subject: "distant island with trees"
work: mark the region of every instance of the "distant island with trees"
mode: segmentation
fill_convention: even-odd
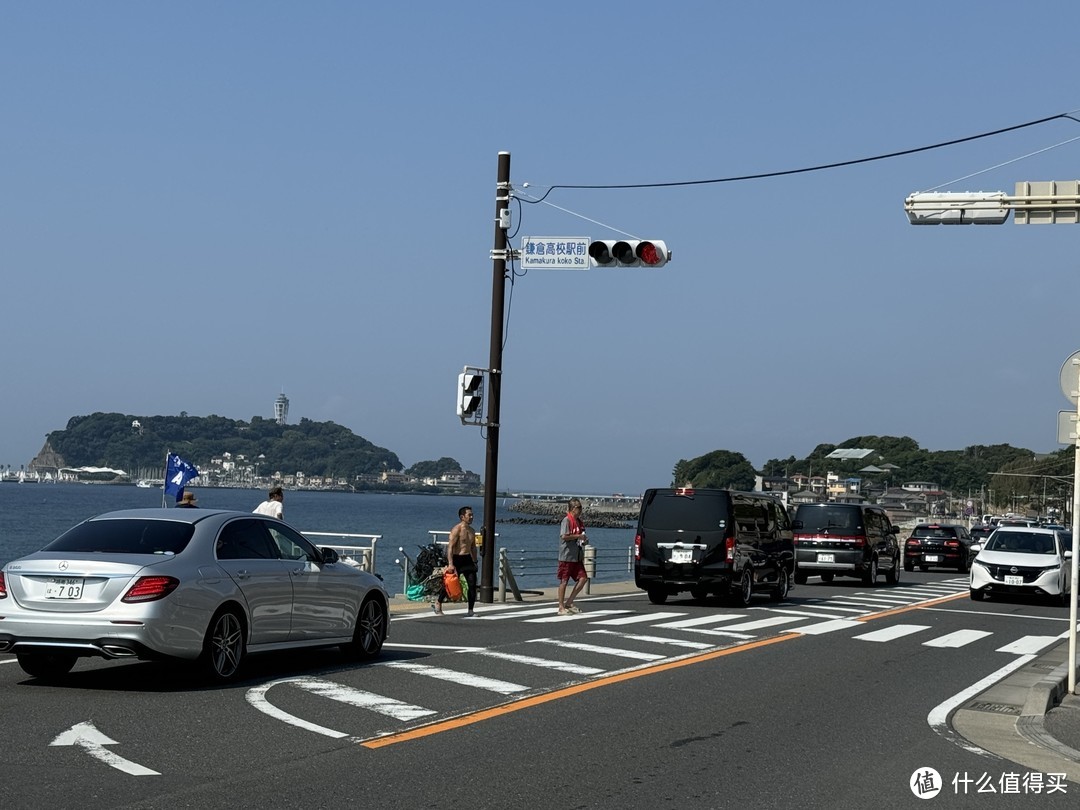
[[[177,416],[143,416],[105,412],[70,418],[65,429],[52,432],[25,472],[40,476],[78,467],[124,470],[126,479],[159,481],[163,478],[166,452],[174,452],[200,469],[200,486],[260,486],[274,481],[292,486],[358,491],[483,492],[479,474],[462,469],[454,458],[425,459],[405,468],[395,452],[378,446],[338,424],[301,418],[296,425],[256,416],[246,421],[217,416],[195,417],[182,412]],[[806,458],[769,459],[759,470],[741,453],[720,448],[674,464],[670,481],[657,481],[657,485],[685,485],[752,490],[759,477],[765,479],[834,472],[843,478],[870,476],[897,484],[916,481],[932,482],[958,495],[987,489],[1032,503],[1063,499],[1071,486],[1073,447],[1042,455],[1006,444],[969,446],[961,450],[929,451],[909,437],[867,435],[850,438],[837,444],[819,443]],[[835,452],[843,450],[869,450],[864,456]],[[115,473],[102,475],[101,480],[117,479]]]
[[[105,412],[70,418],[65,429],[50,432],[43,447],[27,467],[28,474],[56,476],[66,469],[97,468],[112,471],[99,473],[98,480],[162,481],[167,451],[175,453],[200,470],[200,486],[261,486],[274,481],[304,488],[395,491],[441,491],[446,488],[469,493],[480,491],[480,476],[463,470],[456,460],[448,457],[420,461],[406,469],[393,451],[378,446],[335,422],[318,422],[304,418],[294,425],[256,416],[247,422],[218,416],[196,417],[183,412],[178,416],[143,416]]]

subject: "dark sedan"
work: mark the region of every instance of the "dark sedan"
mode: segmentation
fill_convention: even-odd
[[[952,568],[962,573],[968,571],[972,555],[970,547],[973,541],[966,527],[958,524],[929,523],[916,526],[904,545],[904,569],[910,572],[917,566],[924,572],[933,567],[941,567]]]

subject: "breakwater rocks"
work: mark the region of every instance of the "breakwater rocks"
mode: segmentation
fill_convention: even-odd
[[[590,504],[587,499],[583,498],[582,520],[586,527],[603,528],[633,528],[637,518],[639,508],[637,504],[615,505],[610,503]],[[537,525],[558,525],[566,513],[566,504],[562,502],[523,499],[508,507],[509,511],[520,513],[528,517],[516,517],[501,519],[501,523]]]

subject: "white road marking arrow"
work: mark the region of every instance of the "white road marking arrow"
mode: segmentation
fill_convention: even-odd
[[[75,725],[59,735],[51,742],[50,746],[76,745],[85,749],[87,753],[112,767],[134,776],[160,775],[159,773],[133,762],[105,749],[104,745],[114,745],[118,743],[102,733],[91,722],[83,722]]]

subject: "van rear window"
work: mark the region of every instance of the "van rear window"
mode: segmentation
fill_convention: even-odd
[[[825,506],[821,507],[800,508],[796,515],[796,520],[802,521],[803,525],[799,531],[810,533],[817,533],[827,529],[832,531],[853,530],[862,529],[861,518],[861,511],[857,509]]]
[[[644,529],[678,530],[695,532],[716,531],[728,525],[729,519],[726,494],[707,494],[700,491],[691,496],[679,496],[671,492],[656,492],[648,494],[643,507],[641,524]]]

